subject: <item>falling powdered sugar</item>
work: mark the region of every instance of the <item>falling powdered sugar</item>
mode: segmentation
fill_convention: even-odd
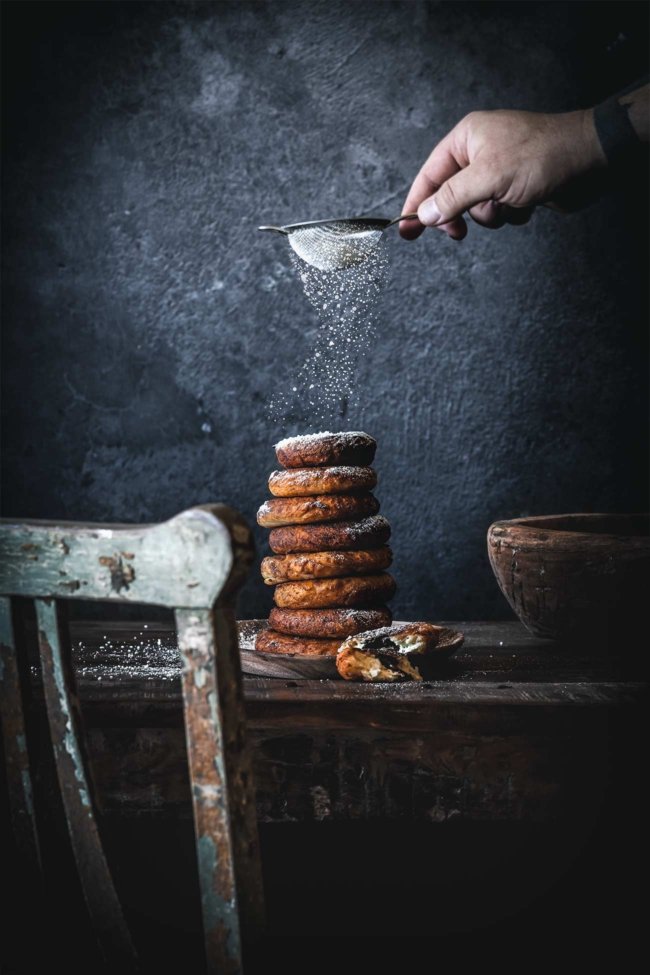
[[[291,260],[307,298],[318,314],[321,326],[313,349],[286,390],[278,390],[272,398],[269,410],[271,419],[284,423],[291,422],[313,423],[335,419],[346,415],[356,396],[358,363],[376,334],[379,315],[379,301],[388,270],[388,261],[385,242],[378,238],[367,251],[364,261],[339,269],[327,269],[306,264],[292,249]]]

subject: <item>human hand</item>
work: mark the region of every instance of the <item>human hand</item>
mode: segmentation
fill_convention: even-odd
[[[472,112],[460,121],[434,149],[413,183],[401,212],[418,212],[418,219],[400,222],[400,235],[407,239],[416,239],[427,226],[434,226],[457,240],[464,239],[468,226],[462,215],[465,211],[480,225],[493,229],[505,225],[526,223],[538,203],[566,210],[582,200],[573,190],[583,176],[606,165],[606,158],[600,144],[593,121],[593,109],[562,114],[547,114],[518,111],[488,111]]]

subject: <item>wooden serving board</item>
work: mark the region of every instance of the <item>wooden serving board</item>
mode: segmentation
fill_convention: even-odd
[[[255,639],[258,632],[268,627],[267,620],[258,620],[239,621],[239,642],[241,663],[243,673],[254,676],[283,678],[322,679],[341,679],[336,668],[334,656],[308,656],[262,653],[255,650]],[[463,644],[464,635],[460,632],[445,627],[438,644],[434,651],[419,660],[418,666],[425,678],[438,661],[447,659]]]

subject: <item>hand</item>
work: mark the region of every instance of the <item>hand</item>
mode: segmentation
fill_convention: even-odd
[[[517,111],[472,112],[463,119],[434,149],[417,176],[406,199],[402,212],[418,212],[418,220],[400,222],[400,236],[413,240],[422,233],[425,226],[434,226],[459,241],[467,234],[467,225],[462,215],[466,210],[476,223],[489,228],[498,228],[506,223],[523,224],[529,220],[535,206],[539,204],[570,210],[573,203],[585,202],[572,191],[581,178],[594,170],[606,167],[606,160],[598,139],[591,109],[563,114],[546,114]]]

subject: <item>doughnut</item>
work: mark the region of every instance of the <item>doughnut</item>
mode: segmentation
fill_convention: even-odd
[[[443,628],[427,623],[394,624],[395,625],[350,636],[341,646],[336,659],[337,670],[344,679],[371,682],[378,681],[423,680],[417,666],[417,656],[424,656],[436,647]]]
[[[389,567],[392,561],[392,551],[387,545],[373,550],[347,551],[331,551],[273,556],[269,556],[263,559],[261,565],[262,578],[267,585],[290,581],[299,581],[318,578],[327,578],[360,574],[368,574],[381,571]]]
[[[284,439],[274,446],[279,463],[284,467],[290,469],[306,467],[323,467],[335,465],[351,465],[366,466],[372,463],[376,449],[376,441],[364,432],[324,432]]]
[[[342,494],[350,492],[373,490],[377,482],[376,472],[370,467],[335,466],[337,467],[311,468],[277,471],[271,473],[268,483],[271,494],[277,497],[293,497],[326,494]]]
[[[257,632],[255,647],[257,651],[265,653],[313,656],[334,656],[341,643],[340,639],[303,639],[277,632],[271,629],[265,629]]]
[[[379,502],[371,493],[355,495],[319,495],[312,497],[276,497],[265,502],[257,511],[257,522],[264,527],[271,527],[319,522],[355,519],[373,515],[379,510]]]
[[[373,609],[285,609],[276,607],[272,609],[269,618],[269,624],[274,630],[291,635],[307,637],[343,638],[365,631],[390,626],[392,619],[390,611],[384,607]]]
[[[372,549],[382,546],[388,541],[391,531],[389,524],[383,516],[377,515],[358,521],[345,521],[311,525],[282,527],[274,529],[270,532],[269,539],[270,549],[277,554],[316,552],[335,550],[349,550]]]
[[[274,592],[274,600],[277,606],[284,608],[310,609],[315,608],[370,607],[380,605],[393,596],[396,589],[393,577],[386,573],[380,573],[375,575],[322,579],[300,582],[289,582],[276,585]]]

